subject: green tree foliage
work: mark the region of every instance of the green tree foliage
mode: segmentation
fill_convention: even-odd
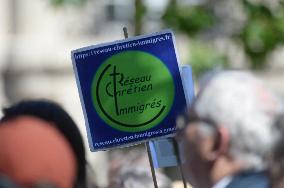
[[[205,6],[179,6],[175,1],[171,1],[168,6],[163,17],[165,24],[175,28],[180,31],[184,32],[190,36],[193,36],[197,34],[203,30],[210,28],[213,25],[214,21],[214,16],[210,12]]]
[[[136,35],[140,35],[142,32],[143,18],[147,10],[146,9],[146,8],[143,3],[143,0],[135,0],[135,13],[134,20],[135,18],[134,23],[135,23],[134,26],[134,34]]]
[[[203,41],[197,40],[192,40],[190,46],[190,64],[195,76],[198,77],[202,75],[204,73],[213,69],[225,67],[227,66],[227,61],[226,57],[219,54],[214,50],[214,47],[207,43]]]
[[[284,42],[284,9],[283,4],[274,12],[270,9],[261,4],[257,5],[250,3],[246,0],[243,1],[246,8],[248,19],[241,33],[235,37],[242,39],[241,40],[243,43],[246,54],[250,57],[251,61],[252,68],[257,68],[255,69],[263,68],[266,62],[266,58],[269,53],[275,49],[275,47]]]
[[[72,5],[79,5],[77,6],[82,5],[87,1],[85,0],[50,0],[53,5],[56,6],[60,6],[69,4]]]
[[[179,6],[175,0],[171,0],[164,14],[163,19],[166,25],[175,28],[175,29],[184,33],[192,39],[190,43],[189,54],[190,54],[189,63],[191,65],[194,75],[198,77],[205,72],[213,69],[216,67],[223,67],[227,65],[226,58],[220,54],[214,49],[212,45],[207,44],[204,40],[200,39],[199,35],[205,31],[211,28],[215,23],[215,19],[213,13],[205,5],[185,6]]]
[[[241,42],[245,52],[250,61],[250,68],[257,69],[264,68],[268,62],[267,59],[268,54],[272,52],[277,46],[284,43],[284,4],[282,0],[279,7],[275,8],[267,7],[267,4],[263,3],[253,3],[249,0],[240,0],[239,2],[244,9],[247,19],[241,30],[237,33],[232,33],[232,35],[226,36],[237,42]],[[199,40],[201,34],[212,31],[211,29],[218,24],[218,18],[210,5],[210,1],[206,1],[203,4],[187,6],[177,4],[176,0],[171,0],[165,13],[163,19],[166,25],[168,25],[186,34],[191,38]],[[200,61],[199,72],[203,65],[205,71],[208,67],[208,64]],[[191,63],[196,61],[195,59],[191,59]],[[216,63],[209,63],[214,67]],[[206,49],[202,55],[206,53]]]

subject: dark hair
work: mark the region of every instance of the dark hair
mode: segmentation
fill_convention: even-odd
[[[27,115],[36,117],[45,121],[50,122],[54,124],[56,129],[66,138],[70,145],[73,151],[76,158],[77,166],[77,178],[74,187],[85,187],[86,183],[86,163],[85,150],[82,137],[78,128],[76,124],[65,110],[59,105],[51,101],[45,100],[29,100],[27,101],[22,101],[11,106],[3,109],[4,115],[0,121],[2,122],[16,118],[20,116]]]
[[[273,163],[270,166],[270,174],[272,181],[273,186],[278,187],[283,187],[284,183],[284,114],[280,114],[276,119],[275,123],[274,123],[276,130],[280,133],[280,137],[273,149],[271,162]]]

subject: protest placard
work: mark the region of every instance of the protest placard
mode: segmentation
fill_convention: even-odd
[[[183,112],[186,106],[186,102],[180,74],[173,33],[169,30],[165,30],[154,34],[135,37],[109,43],[91,46],[72,51],[72,57],[73,65],[82,106],[86,122],[89,143],[91,151],[104,150],[116,147],[120,147],[137,143],[160,137],[168,136],[175,132],[175,122],[177,115]]]

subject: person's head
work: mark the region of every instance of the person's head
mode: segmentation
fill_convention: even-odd
[[[266,88],[259,80],[249,73],[241,71],[225,71],[214,75],[201,89],[192,107],[189,111],[186,123],[188,125],[177,135],[181,148],[181,154],[185,161],[183,168],[186,172],[187,177],[191,184],[197,188],[202,187],[204,188],[209,187],[224,177],[232,175],[244,170],[259,171],[263,170],[267,168],[267,158],[279,134],[273,127],[273,122],[276,116],[281,110],[281,106],[277,97]]]
[[[57,104],[53,102],[45,100],[36,100],[32,101],[23,101],[3,110],[4,115],[0,121],[0,142],[1,146],[0,159],[0,174],[3,173],[8,176],[10,175],[20,182],[36,181],[37,176],[39,181],[51,180],[46,183],[58,183],[56,176],[60,179],[64,179],[70,183],[72,187],[84,187],[86,182],[86,166],[85,151],[82,138],[80,134],[79,130],[73,120],[63,108]],[[56,182],[52,182],[54,179]]]

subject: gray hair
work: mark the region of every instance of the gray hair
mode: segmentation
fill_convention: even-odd
[[[209,118],[215,122],[219,127],[222,126],[228,129],[230,136],[230,142],[229,153],[231,156],[245,164],[246,168],[250,169],[261,170],[267,168],[267,161],[266,159],[270,153],[275,143],[280,136],[278,132],[274,129],[273,124],[275,118],[283,109],[280,99],[266,88],[264,86],[262,82],[250,73],[242,71],[224,71],[215,75],[204,87],[197,98],[194,108],[198,116],[205,118]]]

